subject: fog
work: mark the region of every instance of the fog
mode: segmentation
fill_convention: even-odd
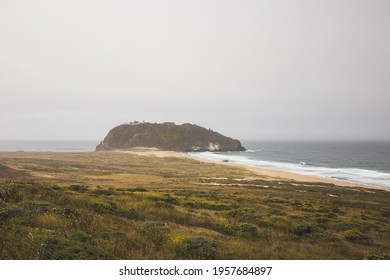
[[[239,139],[374,140],[390,140],[389,122],[390,118],[390,1],[370,0],[332,1],[225,1],[131,1],[125,0],[107,1],[87,0],[67,1],[37,1],[1,0],[0,6],[0,139],[102,139],[111,127],[134,120],[156,122],[173,121],[177,123],[191,122]]]

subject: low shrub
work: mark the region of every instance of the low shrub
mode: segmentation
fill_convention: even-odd
[[[24,215],[38,215],[49,212],[53,209],[53,205],[51,203],[43,201],[24,201],[18,204],[18,208],[22,211]]]
[[[151,242],[156,245],[161,245],[167,241],[168,239],[168,235],[170,232],[170,228],[165,223],[158,221],[148,221],[143,224],[142,229],[145,238],[150,242]]]
[[[68,208],[57,208],[53,209],[58,216],[66,218],[76,218],[74,217],[78,216],[78,212],[75,210]]]
[[[384,260],[385,258],[384,254],[383,254],[372,253],[368,255],[365,259],[370,260]]]
[[[76,241],[85,243],[86,242],[90,240],[91,239],[91,235],[90,235],[83,231],[77,230],[79,231],[74,232],[70,237],[71,239]]]
[[[258,237],[257,227],[249,223],[240,223],[238,224],[229,224],[225,226],[225,229],[227,233],[233,235],[246,238],[254,238]]]
[[[369,237],[363,234],[359,231],[355,230],[348,230],[344,232],[343,235],[345,239],[346,240],[350,242],[366,245],[368,245],[372,244],[372,239]]]
[[[5,202],[18,202],[22,200],[22,187],[18,184],[11,183],[6,185],[5,185],[0,188],[0,199],[4,201]]]
[[[176,204],[174,205],[178,204],[178,200],[177,198],[172,196],[169,194],[165,194],[161,199],[161,201],[171,204]]]
[[[113,195],[115,194],[115,190],[113,189],[96,189],[91,192],[95,195],[106,195],[108,196]]]
[[[235,209],[237,210],[232,210],[227,213],[227,217],[230,219],[233,219],[242,222],[252,222],[259,219],[259,216],[255,214],[255,210],[251,209]]]
[[[173,209],[174,207],[173,205],[164,201],[156,201],[155,204],[158,208],[163,209],[161,208]]]
[[[128,192],[148,192],[148,190],[143,188],[124,188],[126,189],[121,189]]]
[[[20,209],[1,200],[0,201],[0,222],[3,221],[4,221],[9,218],[16,215],[20,212]]]
[[[308,225],[298,225],[300,226],[296,226],[293,230],[293,233],[296,235],[300,236],[304,236],[312,233],[316,231],[316,228],[312,226]]]
[[[183,204],[184,207],[196,209],[204,209],[218,211],[230,210],[232,208],[229,204],[221,203],[212,203],[204,202],[192,201],[188,201]]]
[[[177,205],[179,203],[177,198],[170,195],[171,194],[166,194],[161,197],[159,196],[149,196],[148,199],[158,202],[159,201],[165,202],[165,203]]]
[[[107,201],[109,202],[97,203],[92,204],[91,208],[96,212],[100,214],[113,214],[117,213],[118,209],[117,204],[113,201]]]
[[[219,242],[215,240],[209,240],[202,237],[190,237],[182,239],[180,243],[176,247],[176,254],[181,258],[189,259],[204,260],[212,260],[217,258],[217,251],[219,244]]]
[[[214,210],[218,211],[229,210],[232,208],[229,204],[221,203],[204,203],[202,208],[210,210]]]
[[[123,216],[129,219],[136,220],[143,220],[144,218],[144,217],[139,211],[139,210],[132,208],[129,209],[124,211],[122,211],[121,216]]]
[[[87,186],[81,185],[72,185],[68,187],[70,188],[69,189],[73,191],[83,192],[88,191],[89,188]]]
[[[351,223],[341,222],[340,222],[335,225],[335,229],[340,231],[351,230],[357,227],[357,226]]]
[[[382,216],[387,217],[385,218],[390,218],[390,208],[382,208],[380,212]]]
[[[269,214],[269,215],[278,216],[283,216],[287,215],[286,213],[278,209],[270,209]]]

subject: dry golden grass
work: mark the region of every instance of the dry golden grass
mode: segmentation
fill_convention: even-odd
[[[54,259],[366,259],[390,258],[390,193],[386,191],[360,188],[342,187],[327,183],[297,182],[286,180],[269,180],[249,170],[224,164],[202,162],[184,157],[158,157],[153,155],[143,156],[139,154],[106,152],[88,153],[0,153],[0,259],[38,259],[39,245],[44,243],[47,247],[45,258]]]

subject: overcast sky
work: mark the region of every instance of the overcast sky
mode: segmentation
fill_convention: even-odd
[[[279,1],[275,0],[231,1],[194,0],[190,1],[72,0],[63,1],[43,0],[0,0],[0,139],[102,139],[112,127],[133,120],[157,122],[169,121],[195,123],[239,139],[390,139],[390,0],[315,1]]]

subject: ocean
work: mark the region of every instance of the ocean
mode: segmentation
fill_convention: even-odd
[[[243,146],[248,150],[244,152],[214,152],[188,153],[190,156],[219,161],[226,160],[243,165],[281,170],[301,174],[333,179],[355,183],[371,185],[390,189],[390,142],[308,142],[286,141],[242,141]],[[76,141],[0,141],[0,151],[15,151],[19,150],[30,151],[73,152],[87,152],[94,151],[100,140],[90,140]]]
[[[39,152],[46,152],[44,151],[53,152],[85,152],[94,151],[96,146],[100,143],[100,140],[32,140],[28,141],[20,140],[0,140],[0,151],[14,151]]]
[[[244,152],[234,152],[216,153],[212,152],[190,153],[191,156],[220,161],[224,160],[249,166],[267,168],[286,171],[306,175],[339,180],[354,183],[371,185],[386,188],[390,188],[390,142],[320,142],[276,141],[242,141],[243,146],[248,150]]]

